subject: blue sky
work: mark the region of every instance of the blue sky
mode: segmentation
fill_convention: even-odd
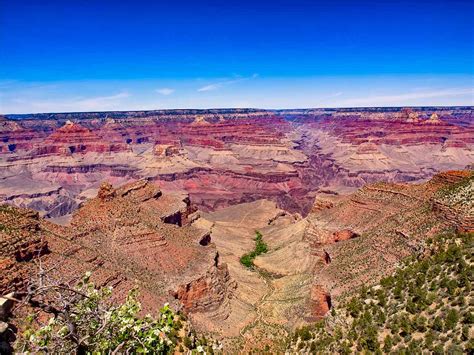
[[[247,107],[276,108],[352,106],[456,105],[474,104],[474,6],[472,1],[442,0],[406,1],[303,1],[299,0],[269,1],[111,1],[107,0],[29,1],[0,1],[0,113],[120,110],[166,108]]]

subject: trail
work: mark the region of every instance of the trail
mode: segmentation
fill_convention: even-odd
[[[260,278],[262,279],[268,289],[255,305],[256,316],[255,320],[240,330],[240,335],[243,336],[248,332],[257,327],[264,325],[273,328],[284,329],[281,325],[265,320],[263,305],[266,303],[268,298],[275,292],[275,288],[273,285],[272,278],[264,271],[258,267],[254,266],[254,270],[258,273]]]
[[[247,218],[251,213],[254,213],[254,210],[249,210],[241,219],[237,225],[236,224],[236,228],[240,227],[242,224]],[[263,202],[263,199],[262,201],[261,199],[260,204],[258,207],[261,207]]]

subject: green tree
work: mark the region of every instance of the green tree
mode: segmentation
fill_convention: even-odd
[[[90,272],[75,287],[68,287],[55,284],[38,288],[34,297],[37,305],[47,304],[52,315],[46,323],[37,327],[34,322],[34,317],[30,317],[31,323],[17,344],[17,352],[50,353],[105,354],[114,352],[149,353],[171,353],[176,345],[176,332],[178,316],[166,305],[161,309],[156,317],[149,315],[140,318],[139,313],[141,308],[136,288],[130,291],[124,303],[114,306],[108,301],[112,293],[112,288],[97,288],[89,281]]]
[[[383,349],[386,353],[390,352],[391,349],[393,345],[393,341],[391,336],[389,335],[387,335],[384,340],[384,344]]]
[[[459,319],[459,315],[456,309],[453,308],[448,311],[445,322],[445,325],[447,329],[454,329],[457,324]]]
[[[432,329],[437,330],[435,331],[441,332],[443,329],[443,323],[442,319],[438,316],[436,316],[433,322]]]

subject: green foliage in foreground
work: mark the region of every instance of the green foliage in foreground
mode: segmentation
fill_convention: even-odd
[[[473,251],[474,233],[445,235],[429,241],[430,255],[421,259],[408,258],[393,275],[383,279],[378,286],[362,289],[358,295],[342,304],[338,309],[333,309],[326,319],[314,325],[301,328],[294,333],[290,345],[290,350],[307,351],[321,353],[341,353],[345,354],[357,352],[373,353],[418,354],[425,352],[437,354],[458,354],[474,352],[474,340],[470,338],[469,331],[474,325],[473,283],[474,275],[474,260]]]
[[[112,288],[105,288],[97,289],[89,280],[89,274],[84,279],[73,289],[61,291],[58,297],[64,296],[66,311],[50,318],[46,325],[38,326],[33,316],[27,321],[31,324],[23,333],[16,345],[17,352],[26,353],[52,353],[66,354],[70,353],[85,354],[136,353],[172,353],[177,350],[183,352],[188,349],[194,352],[213,352],[212,345],[204,338],[199,340],[193,335],[180,331],[183,327],[182,318],[171,310],[166,303],[156,316],[147,315],[143,317],[138,316],[141,308],[136,288],[131,290],[123,304],[116,306],[106,301],[111,297]],[[71,302],[69,295],[72,292],[82,296]]]
[[[249,268],[253,267],[253,261],[255,258],[257,256],[267,252],[268,250],[267,244],[263,241],[263,235],[257,230],[256,232],[255,230],[256,236],[254,240],[255,240],[255,249],[249,253],[248,253],[244,255],[240,258],[240,262],[245,266]]]

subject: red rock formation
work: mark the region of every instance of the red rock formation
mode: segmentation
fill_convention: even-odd
[[[141,180],[116,189],[106,182],[102,184],[97,197],[87,202],[75,213],[70,227],[63,227],[44,221],[35,213],[11,207],[3,207],[0,211],[0,269],[0,292],[19,291],[30,276],[36,272],[34,263],[29,262],[33,257],[41,257],[44,269],[50,269],[53,276],[65,282],[74,280],[86,271],[93,271],[94,279],[98,285],[111,285],[115,287],[114,297],[121,299],[134,284],[138,284],[145,310],[149,312],[156,312],[157,305],[167,302],[188,312],[198,312],[214,311],[223,306],[232,289],[226,264],[220,264],[215,246],[210,241],[208,232],[196,229],[187,223],[187,215],[193,211],[188,199],[175,195],[163,195],[160,189],[151,183]],[[179,215],[179,223],[174,219]],[[51,254],[44,255],[49,249]]]
[[[116,196],[116,192],[113,188],[111,184],[107,182],[103,182],[101,185],[97,194],[97,196],[100,200],[104,201],[108,201],[112,199]]]
[[[141,180],[114,190],[108,183],[102,185],[97,198],[89,201],[75,213],[71,223],[76,231],[75,239],[91,244],[99,244],[104,253],[117,260],[127,268],[133,270],[135,275],[147,280],[151,289],[163,298],[170,294],[180,300],[187,311],[204,311],[220,307],[227,294],[228,278],[227,267],[218,263],[217,253],[214,246],[201,241],[210,235],[194,228],[187,224],[187,215],[193,211],[188,200],[172,195],[163,195],[157,185]]]
[[[36,130],[24,128],[16,121],[9,120],[2,116],[0,116],[0,154],[9,154],[25,152],[32,149],[35,143],[35,142],[43,140],[46,136],[46,134],[40,130]]]
[[[343,294],[352,292],[360,286],[373,284],[392,271],[400,260],[409,255],[422,253],[425,240],[441,232],[456,229],[467,231],[474,229],[473,207],[472,198],[474,191],[474,171],[449,171],[435,175],[430,181],[420,184],[401,183],[397,184],[379,183],[367,185],[352,194],[340,197],[334,204],[332,208],[317,210],[309,214],[306,219],[308,223],[304,237],[312,248],[312,253],[316,258],[314,280],[316,286],[323,286],[336,301]]]
[[[115,143],[109,143],[103,140],[89,129],[82,126],[80,124],[67,121],[64,126],[58,129],[47,138],[43,144],[34,150],[34,155],[69,155],[78,153],[83,154],[91,152],[101,153],[127,151],[128,149],[125,144]]]
[[[334,242],[338,242],[347,240],[355,238],[359,236],[358,234],[349,229],[342,229],[344,230],[337,231],[332,234],[333,240]]]
[[[299,326],[302,320],[311,322],[322,317],[345,295],[350,294],[363,285],[370,286],[392,271],[404,257],[423,253],[424,240],[435,234],[467,225],[472,208],[471,200],[474,174],[470,171],[448,171],[422,184],[399,184],[378,183],[366,186],[355,193],[335,197],[329,206],[314,209],[305,219],[296,219],[275,207],[271,201],[259,201],[247,206],[236,206],[213,214],[202,213],[205,219],[189,224],[193,210],[188,199],[181,195],[167,194],[150,181],[139,180],[116,189],[109,183],[102,184],[96,197],[82,204],[75,214],[70,227],[61,227],[45,221],[30,212],[0,213],[0,246],[9,245],[13,234],[4,231],[20,230],[24,241],[42,235],[52,253],[41,255],[45,268],[52,268],[58,277],[64,280],[74,280],[86,270],[92,270],[97,285],[114,285],[114,295],[120,298],[136,283],[140,289],[145,311],[154,311],[157,304],[167,301],[191,314],[191,318],[206,330],[252,334],[252,329],[268,328],[269,324]],[[23,280],[28,277],[26,273],[15,271],[33,263],[27,261],[31,256],[44,254],[42,247],[33,243],[23,246],[19,243],[5,254],[0,254],[0,270],[15,270],[13,278],[0,278],[0,284],[7,285],[6,290],[21,288]],[[246,241],[251,249],[254,245],[253,232],[258,225],[268,243],[268,252],[255,258],[255,266],[275,276],[264,280],[239,264],[239,257],[231,253]],[[221,264],[219,255],[208,231],[198,227],[207,228],[213,224],[213,236],[222,249],[222,258],[228,261],[239,286],[235,290],[226,265]],[[8,211],[20,211],[9,206]],[[237,213],[237,223],[232,224]]]
[[[312,286],[310,297],[310,305],[312,317],[313,318],[309,320],[318,320],[324,317],[331,308],[332,307],[331,302],[331,296],[323,287],[319,285]]]
[[[154,154],[158,156],[159,157],[170,157],[178,155],[181,153],[180,148],[180,147],[175,145],[169,144],[170,145],[164,144],[158,144],[154,146]]]
[[[458,122],[451,117],[445,121],[441,120],[437,114],[433,113],[429,119],[421,120],[417,114],[417,119],[414,119],[415,112],[405,113],[399,118],[394,114],[387,114],[381,117],[375,116],[361,111],[355,116],[344,116],[340,118],[336,118],[333,116],[312,116],[310,115],[304,116],[299,120],[312,129],[321,129],[341,138],[342,142],[358,145],[369,142],[376,145],[386,144],[395,145],[428,144],[436,144],[443,143],[448,138],[471,144],[474,142],[474,124],[471,117],[469,127],[460,126]]]
[[[316,198],[314,202],[313,206],[311,210],[312,213],[333,207],[333,203],[329,201],[323,200]]]
[[[6,205],[0,205],[0,295],[15,291],[23,290],[28,280],[28,276],[32,265],[28,261],[41,256],[49,252],[47,241],[43,238],[38,213],[30,210],[24,210]]]
[[[81,202],[81,193],[95,189],[101,181],[106,180],[121,183],[144,177],[159,181],[165,189],[189,193],[193,203],[205,210],[211,210],[232,204],[266,198],[276,201],[281,208],[305,215],[311,210],[316,192],[349,192],[367,183],[378,181],[423,181],[440,169],[460,169],[472,161],[472,148],[474,144],[474,122],[471,108],[414,108],[408,109],[375,108],[371,109],[345,109],[270,111],[243,109],[225,110],[187,110],[87,113],[41,114],[0,121],[0,161],[2,168],[0,178],[14,179],[19,170],[34,181],[53,181],[67,190],[67,195],[73,198],[69,208],[55,208],[63,203],[46,203],[39,197],[23,202],[25,206],[51,206],[44,213],[49,214],[52,210],[68,212]],[[16,185],[21,186],[20,177]]]
[[[430,118],[423,123],[428,124],[443,124],[442,120],[438,118],[440,117],[435,113],[433,113],[430,117]]]

